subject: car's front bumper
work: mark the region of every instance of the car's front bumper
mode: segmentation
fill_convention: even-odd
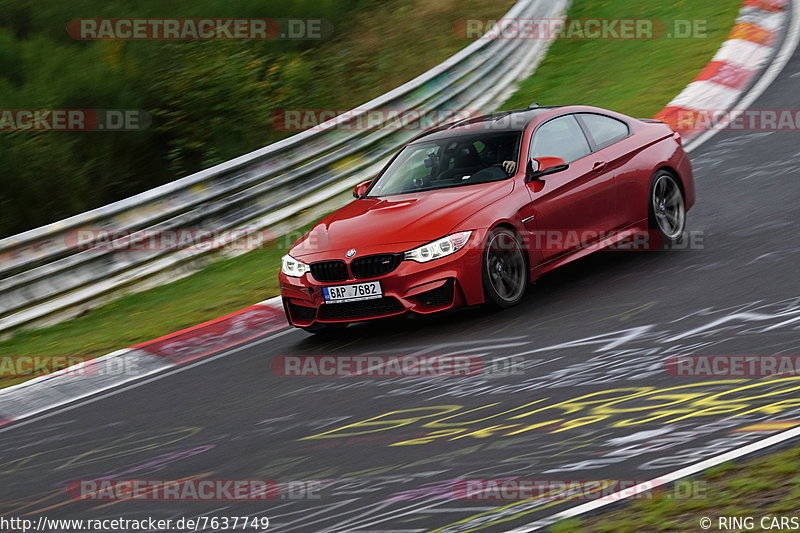
[[[382,276],[357,280],[351,276],[349,280],[333,283],[318,282],[309,272],[300,278],[279,274],[281,294],[288,319],[291,324],[298,327],[307,327],[317,323],[336,323],[369,320],[408,313],[429,314],[465,305],[475,305],[483,301],[481,247],[474,244],[484,238],[483,232],[475,232],[463,248],[450,256],[424,263],[403,260],[395,270]],[[321,287],[359,283],[380,280],[383,298],[344,303],[325,303]]]

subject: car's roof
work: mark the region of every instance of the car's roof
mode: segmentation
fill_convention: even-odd
[[[503,111],[469,118],[444,125],[424,133],[417,137],[413,142],[426,142],[489,131],[501,133],[516,132],[523,132],[530,122],[545,113],[564,106],[542,106],[533,108]]]
[[[640,121],[628,116],[609,110],[591,106],[579,105],[540,106],[533,104],[527,109],[522,109],[503,111],[469,118],[441,125],[422,133],[410,141],[409,145],[421,142],[434,141],[479,133],[484,133],[488,131],[502,133],[521,133],[533,122],[537,122],[540,117],[544,120],[565,114],[576,113],[602,114],[626,122],[630,126]]]

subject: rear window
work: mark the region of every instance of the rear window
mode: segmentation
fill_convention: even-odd
[[[615,143],[625,138],[629,135],[629,128],[624,122],[607,116],[595,114],[579,114],[580,119],[588,130],[590,135],[595,143],[597,150]]]

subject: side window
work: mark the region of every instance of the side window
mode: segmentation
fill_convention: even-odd
[[[551,120],[544,124],[535,132],[531,148],[531,158],[546,157],[559,157],[570,163],[591,153],[588,142],[574,115],[568,115]]]
[[[594,114],[581,114],[580,119],[588,130],[590,135],[596,144],[598,149],[608,146],[625,138],[629,135],[629,128],[625,123],[613,118],[602,115]]]

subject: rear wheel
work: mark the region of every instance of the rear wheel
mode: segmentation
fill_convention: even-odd
[[[506,228],[496,228],[489,233],[483,256],[483,281],[484,293],[487,301],[496,307],[507,308],[517,304],[523,299],[529,276],[526,257],[518,238],[514,232]]]
[[[348,323],[321,323],[317,322],[309,326],[301,328],[309,333],[322,336],[334,336],[342,332],[347,327]]]
[[[665,171],[659,171],[653,178],[650,189],[649,210],[649,224],[651,229],[657,230],[664,244],[671,244],[677,242],[681,237],[685,229],[686,217],[685,205],[682,191],[676,178],[672,173]]]

